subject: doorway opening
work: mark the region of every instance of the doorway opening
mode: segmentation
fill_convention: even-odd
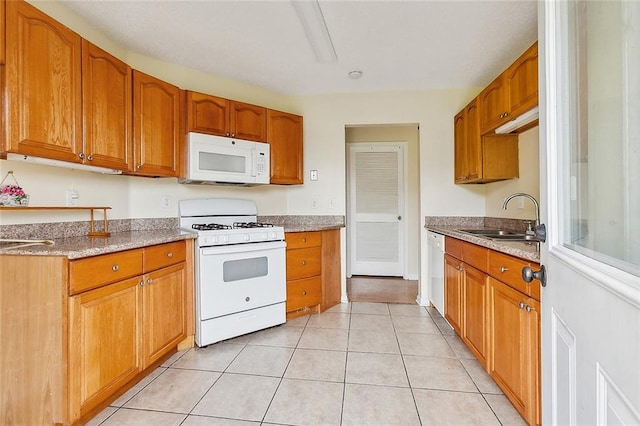
[[[392,124],[388,125],[349,125],[345,127],[347,200],[346,206],[347,284],[347,294],[350,301],[362,301],[400,303],[417,303],[418,292],[420,232],[419,171],[419,128],[417,124]]]

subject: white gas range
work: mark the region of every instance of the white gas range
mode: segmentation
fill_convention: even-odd
[[[179,204],[179,228],[197,233],[195,263],[196,344],[201,347],[223,340],[280,324],[285,323],[286,276],[284,228],[257,222],[257,209],[255,203],[249,200],[218,198],[181,200]]]

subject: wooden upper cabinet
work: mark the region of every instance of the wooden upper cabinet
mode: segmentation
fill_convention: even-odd
[[[82,161],[79,155],[82,151],[81,52],[81,40],[80,36],[24,1],[8,1],[6,5],[6,106],[9,111],[6,127],[6,151],[77,163]]]
[[[515,62],[508,68],[506,77],[508,81],[511,116],[514,118],[538,105],[538,44],[536,42]]]
[[[289,113],[272,110],[267,110],[267,137],[266,139],[270,146],[270,166],[271,184],[302,184],[304,181],[303,168],[303,117]]]
[[[112,168],[127,171],[132,171],[132,76],[131,69],[127,64],[87,41],[82,40],[82,79],[84,134],[84,148],[85,164]]]
[[[266,142],[266,108],[196,92],[187,91],[187,131],[261,142]]]
[[[161,80],[138,71],[133,70],[133,97],[134,157],[135,173],[150,176],[177,176],[180,159],[179,151],[183,146],[184,133],[181,116],[183,92],[179,88]]]
[[[471,183],[477,181],[482,178],[482,146],[480,134],[478,108],[477,99],[475,99],[454,117],[455,166],[455,183]]]
[[[509,112],[509,90],[507,84],[508,82],[504,74],[501,74],[481,92],[478,97],[478,101],[480,105],[480,126],[482,135],[498,127],[505,122],[511,119]]]
[[[538,105],[538,46],[536,42],[520,56],[517,60],[482,91],[478,97],[480,114],[480,125],[481,135],[491,132],[503,124],[516,118],[523,113]]]
[[[229,100],[213,96],[191,91],[186,91],[187,101],[187,131],[223,136],[229,136],[228,126],[229,108]]]
[[[230,106],[229,110],[230,116],[230,127],[231,137],[247,140],[261,142],[266,142],[267,133],[266,130],[266,108],[236,101],[230,101]]]
[[[5,39],[6,41],[5,34],[6,36],[5,27],[5,22],[6,4],[5,0],[1,0],[0,3],[0,64],[5,64]]]

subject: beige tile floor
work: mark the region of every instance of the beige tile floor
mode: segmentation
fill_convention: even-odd
[[[523,425],[523,421],[499,389],[436,310],[408,304],[354,302],[339,305],[322,314],[297,318],[281,326],[257,332],[204,348],[196,348],[179,352],[93,419],[91,425],[294,425]]]

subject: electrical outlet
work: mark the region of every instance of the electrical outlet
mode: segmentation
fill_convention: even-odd
[[[79,201],[80,197],[78,191],[74,189],[68,189],[66,192],[66,206],[70,207],[75,206],[79,206]]]
[[[165,208],[170,208],[171,205],[170,198],[169,196],[163,196],[162,199],[162,206]]]
[[[336,207],[337,201],[335,197],[330,197],[329,199],[328,206],[329,204],[329,209],[335,209]]]
[[[317,181],[318,179],[318,170],[310,170],[310,180],[313,181]]]
[[[311,204],[312,209],[317,209],[319,206],[320,201],[319,198],[313,198],[312,201],[312,206]]]

